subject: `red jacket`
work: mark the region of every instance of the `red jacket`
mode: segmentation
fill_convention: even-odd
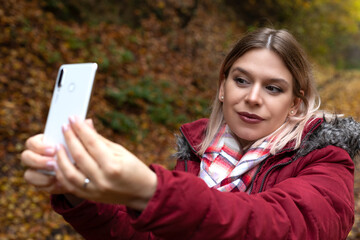
[[[157,165],[150,166],[158,176],[158,185],[155,194],[144,211],[140,213],[119,205],[111,205],[86,201],[74,208],[70,208],[62,195],[52,196],[52,203],[55,210],[59,213],[82,235],[87,239],[197,239],[202,240],[243,239],[346,239],[354,220],[353,172],[354,166],[352,159],[359,149],[360,124],[348,119],[327,123],[319,118],[307,127],[301,148],[295,151],[290,146],[274,156],[270,156],[262,165],[253,182],[250,196],[244,192],[233,193],[225,193],[209,188],[202,179],[198,178],[200,159],[195,152],[204,135],[207,120],[203,119],[192,123],[186,124],[181,127],[182,136],[179,140],[178,162],[174,171],[167,170]]]

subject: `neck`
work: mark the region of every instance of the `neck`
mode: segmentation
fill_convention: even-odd
[[[242,139],[241,139],[233,133],[230,134],[236,139],[236,140],[241,147],[244,152],[245,152],[249,149],[252,144],[256,142],[257,141],[250,141]]]

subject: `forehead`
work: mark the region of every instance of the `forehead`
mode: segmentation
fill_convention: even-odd
[[[242,69],[254,77],[265,78],[276,78],[283,79],[292,84],[293,78],[291,73],[283,61],[280,56],[273,51],[263,48],[265,49],[254,49],[247,52],[237,59],[233,64],[230,69],[230,74],[237,69]]]

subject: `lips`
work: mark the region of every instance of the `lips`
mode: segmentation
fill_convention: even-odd
[[[252,124],[256,124],[262,122],[264,119],[259,116],[255,114],[251,114],[246,112],[239,112],[238,114],[241,120],[245,122],[246,123]]]

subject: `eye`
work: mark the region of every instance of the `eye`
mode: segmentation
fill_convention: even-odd
[[[250,82],[245,79],[240,77],[236,77],[235,79],[234,77],[234,81],[239,85],[245,85],[250,84],[248,83]]]
[[[277,93],[281,93],[284,91],[279,87],[271,85],[267,86],[266,89],[272,93],[276,94]]]

